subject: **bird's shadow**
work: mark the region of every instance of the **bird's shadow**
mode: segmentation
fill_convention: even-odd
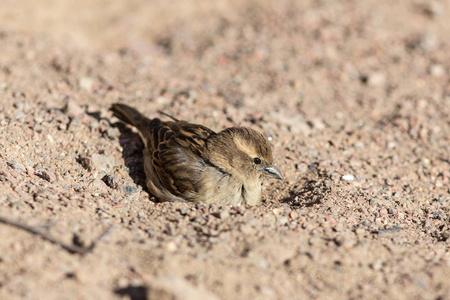
[[[147,292],[147,287],[143,286],[126,286],[128,287],[114,290],[115,294],[122,296],[127,296],[132,300],[146,300],[148,299]]]
[[[111,125],[117,128],[120,130],[119,143],[123,149],[122,154],[124,161],[125,165],[128,169],[128,172],[134,183],[142,187],[142,189],[148,193],[150,193],[147,188],[145,179],[146,177],[144,169],[143,150],[144,145],[139,135],[131,130],[131,128],[122,123],[118,122]]]
[[[285,203],[292,207],[302,208],[305,207],[310,207],[324,202],[326,197],[330,194],[331,189],[325,181],[307,180],[305,184],[300,188],[295,188],[289,191],[289,196],[286,197],[280,200],[280,203]]]

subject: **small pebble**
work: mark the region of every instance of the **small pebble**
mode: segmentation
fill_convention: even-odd
[[[56,181],[56,175],[53,173],[49,171],[43,171],[41,174],[42,178],[48,181],[48,182],[52,182]]]
[[[169,241],[166,245],[166,250],[169,252],[174,252],[176,251],[178,247],[177,244],[173,241]]]
[[[283,216],[277,218],[277,222],[282,226],[288,223],[288,221],[289,221],[287,217]]]
[[[118,176],[116,175],[105,175],[102,179],[103,182],[105,182],[105,184],[111,188],[116,189],[118,188]]]
[[[289,214],[292,219],[294,219],[298,218],[298,213],[295,211],[291,211],[290,214]]]
[[[21,111],[24,110],[24,103],[22,102],[16,102],[15,104],[14,102],[14,107]]]
[[[46,136],[48,140],[52,145],[55,141],[52,135],[48,134],[46,135],[48,136]]]
[[[71,118],[77,118],[83,115],[84,114],[84,110],[72,99],[69,99],[66,104],[63,110],[65,114]]]
[[[394,142],[389,142],[387,145],[388,148],[390,149],[394,149],[396,147],[396,143]]]
[[[106,135],[109,139],[114,140],[118,138],[120,134],[120,132],[118,128],[111,127],[107,129],[105,133],[106,133]]]
[[[341,178],[341,180],[346,181],[350,181],[348,182],[354,181],[355,177],[353,175],[347,174],[345,176],[344,174]]]
[[[94,167],[99,173],[106,174],[110,173],[110,172],[115,165],[116,165],[114,156],[110,155],[100,154],[93,154],[91,159]]]
[[[82,77],[81,79],[80,77],[78,84],[79,84],[79,88],[86,91],[90,92],[93,90],[94,84],[95,83],[94,79],[93,79],[89,77]]]
[[[130,186],[125,186],[121,188],[125,191],[126,195],[130,195],[139,191],[135,188]]]
[[[220,211],[219,216],[221,220],[225,220],[229,218],[230,216],[230,215],[229,211],[225,210],[221,210],[223,211]]]
[[[430,72],[433,77],[438,77],[436,78],[443,77],[445,75],[446,71],[444,67],[441,65],[435,64],[431,66],[430,71]]]
[[[83,167],[84,168],[89,171],[93,171],[95,168],[91,157],[86,155],[83,155],[79,157],[78,161]]]
[[[383,84],[384,84],[385,80],[386,80],[385,76],[381,73],[373,73],[368,77],[368,81],[367,82],[369,86],[379,86]]]
[[[13,169],[15,169],[13,170],[19,173],[22,173],[25,169],[24,165],[20,163],[12,161],[8,162],[7,161],[7,165]]]
[[[274,215],[280,215],[281,213],[281,209],[277,208],[275,208],[272,210]]]
[[[357,149],[364,149],[365,147],[364,143],[362,142],[355,142],[353,145],[354,148]]]

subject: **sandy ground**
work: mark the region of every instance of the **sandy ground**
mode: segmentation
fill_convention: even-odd
[[[87,247],[95,242],[93,250],[83,255],[72,253],[40,237],[13,226],[0,223],[0,299],[363,299],[450,299],[450,39],[450,1],[358,1],[192,1],[107,1],[5,0],[0,7],[0,216],[25,224],[72,246]],[[143,185],[142,145],[135,131],[118,122],[107,109],[117,100],[136,107],[150,117],[160,116],[157,110],[219,130],[232,125],[250,126],[264,133],[274,146],[275,160],[287,180],[264,182],[263,206],[255,207],[157,203]]]

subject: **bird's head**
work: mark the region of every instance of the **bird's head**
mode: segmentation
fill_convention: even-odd
[[[273,162],[273,156],[271,146],[262,134],[250,128],[244,127],[233,127],[224,130],[214,136],[208,144],[210,156],[210,161],[225,172],[237,177],[244,179],[260,179],[264,176],[271,177],[277,179],[285,179]]]

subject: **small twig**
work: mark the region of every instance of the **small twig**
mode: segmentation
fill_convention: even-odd
[[[40,230],[35,227],[32,227],[16,221],[11,220],[0,215],[0,222],[26,231],[30,233],[35,234],[48,241],[57,245],[71,253],[75,253],[83,255],[88,253],[92,251],[98,241],[105,236],[108,231],[109,231],[110,227],[105,230],[100,236],[87,247],[79,247],[81,246],[67,244]]]

